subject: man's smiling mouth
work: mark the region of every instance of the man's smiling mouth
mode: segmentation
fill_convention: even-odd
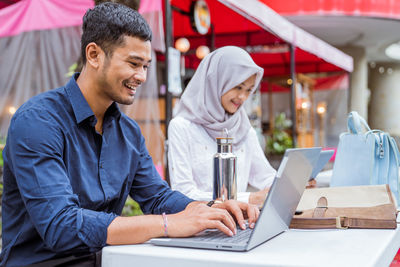
[[[129,89],[130,92],[133,96],[136,92],[136,89],[138,85],[137,84],[129,83],[124,83],[124,86]]]

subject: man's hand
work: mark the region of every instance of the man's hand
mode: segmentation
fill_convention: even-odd
[[[244,230],[246,227],[245,219],[248,219],[248,223],[250,228],[254,228],[256,222],[258,218],[260,213],[259,209],[256,205],[240,202],[233,200],[230,200],[212,205],[212,208],[217,208],[226,210],[235,217],[240,227]]]
[[[168,235],[171,237],[185,237],[194,235],[206,229],[217,229],[230,236],[236,234],[236,224],[231,214],[235,217],[242,229],[245,229],[244,217],[247,216],[249,219],[249,225],[253,227],[259,215],[259,211],[256,206],[231,200],[222,203],[213,205],[212,208],[208,207],[204,202],[193,202],[188,205],[185,210],[179,213],[168,215]]]

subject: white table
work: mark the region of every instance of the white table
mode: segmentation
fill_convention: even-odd
[[[171,266],[175,267],[186,266],[226,267],[249,266],[380,266],[389,266],[400,246],[400,227],[395,230],[348,230],[290,230],[272,239],[248,252],[235,252],[165,247],[156,246],[149,244],[104,247],[102,257],[102,266],[107,267],[144,266]]]
[[[199,266],[214,267],[263,266],[363,266],[389,266],[400,247],[400,226],[395,230],[348,229],[344,230],[290,230],[272,239],[248,252],[235,252],[180,248],[162,247],[149,244],[122,246],[111,246],[103,248],[102,266],[107,267],[144,266],[171,266],[176,267],[185,266],[201,267]],[[316,178],[317,186],[322,187],[329,186],[332,170],[320,172]],[[400,221],[400,215],[397,220]]]

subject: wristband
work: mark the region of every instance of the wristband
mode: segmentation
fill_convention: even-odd
[[[167,237],[168,237],[168,222],[167,217],[165,212],[162,213],[164,228],[164,236]]]

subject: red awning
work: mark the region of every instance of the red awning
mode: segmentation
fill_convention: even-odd
[[[353,68],[353,61],[351,57],[301,29],[280,16],[260,1],[254,0],[241,1],[237,0],[206,0],[209,7],[215,34],[215,47],[219,47],[227,45],[234,45],[244,47],[261,48],[251,54],[257,64],[264,68],[266,76],[290,74],[290,56],[287,43],[296,45],[296,72],[306,73],[315,72],[347,71],[351,72]],[[175,38],[185,37],[190,40],[191,48],[195,48],[200,45],[210,45],[211,36],[210,32],[206,35],[200,35],[192,30],[189,17],[178,12],[173,12],[173,33]],[[185,11],[190,11],[191,0],[171,0],[171,5]],[[186,64],[191,67],[196,67],[199,62],[193,54],[186,57]],[[270,52],[275,49],[280,52]]]
[[[288,1],[274,0],[259,0],[277,12],[282,15],[319,15],[317,16],[332,15],[362,16],[400,19],[400,1],[396,0],[382,0],[378,1],[374,0],[325,0],[321,1],[311,0],[306,1],[302,0],[292,0]]]
[[[346,73],[342,73],[320,78],[314,78],[315,84],[313,89],[314,91],[329,90],[347,90],[349,86],[349,77]],[[288,84],[286,87],[273,83],[269,84],[268,81],[263,81],[261,84],[261,93],[268,93],[270,89],[274,93],[290,93],[290,87]]]

